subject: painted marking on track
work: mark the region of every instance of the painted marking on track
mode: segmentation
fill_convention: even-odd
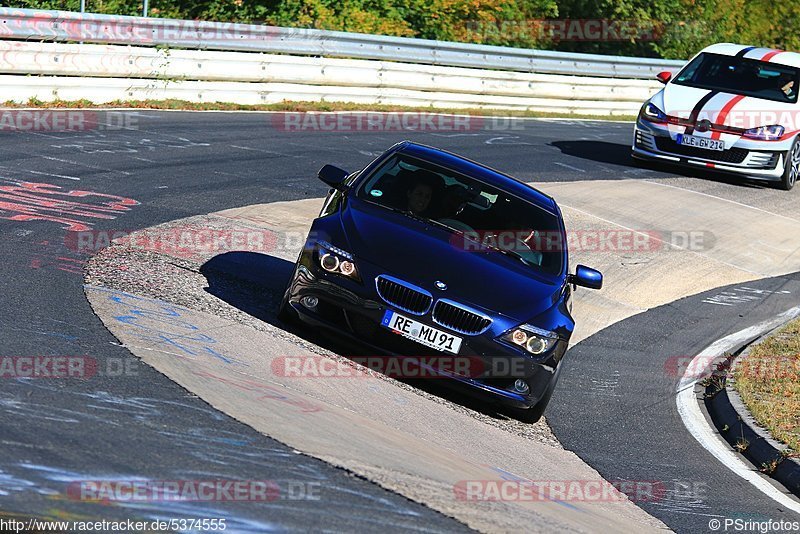
[[[129,155],[127,156],[133,159],[149,163],[157,163],[153,160],[151,160],[146,158]]]
[[[800,315],[800,306],[789,309],[778,316],[717,340],[696,356],[688,366],[677,387],[676,403],[679,414],[686,428],[698,442],[728,469],[754,486],[768,497],[799,514],[800,504],[779,490],[769,481],[739,458],[708,423],[702,413],[694,391],[695,384],[701,378],[693,370],[704,361],[708,362],[715,357],[720,356],[749,340],[754,339],[785,322]]]
[[[533,146],[533,144],[521,141],[512,141],[521,138],[518,136],[497,136],[489,139],[485,141],[485,144],[490,145],[498,145],[521,146]],[[499,142],[504,140],[513,140],[510,142]]]
[[[33,171],[34,170],[23,169],[23,172],[32,174],[36,175],[40,175],[54,177],[67,179],[76,181],[80,181],[79,177],[57,174],[45,172]]]
[[[128,176],[132,175],[129,172],[121,170],[102,167],[79,162],[71,160],[49,156],[40,155],[39,157],[45,159],[73,165],[80,166],[97,170],[114,173],[119,173]]]
[[[274,386],[254,377],[244,376],[221,376],[208,371],[193,370],[192,375],[217,381],[244,391],[250,392],[255,399],[261,401],[277,401],[294,407],[302,413],[316,413],[325,411],[324,405],[320,404],[295,393],[281,386]]]
[[[647,169],[633,168],[635,169],[629,169],[622,172],[625,174],[638,175],[647,174],[651,173],[651,171]]]
[[[791,292],[787,290],[774,291],[768,290],[763,290],[752,288],[745,286],[741,286],[728,291],[723,291],[712,296],[704,299],[700,302],[709,304],[727,306],[733,306],[739,304],[761,300],[766,296],[774,294],[790,294]]]
[[[85,190],[65,190],[58,186],[51,184],[9,180],[0,178],[0,182],[6,182],[10,185],[0,185],[0,219],[22,222],[35,221],[46,221],[60,223],[64,229],[72,231],[88,231],[95,222],[93,219],[111,220],[140,204],[137,200],[114,195]]]
[[[584,173],[587,172],[583,169],[578,168],[561,162],[552,162],[556,165],[578,172]]]
[[[608,124],[630,125],[634,123],[629,120],[590,119],[584,118],[572,118],[543,117],[539,118],[524,118],[520,120],[525,120],[547,122],[555,122],[563,125],[574,126],[591,127]]]
[[[610,377],[606,378],[590,378],[591,383],[590,390],[595,393],[601,396],[612,397],[619,397],[622,396],[615,391],[619,385],[619,378],[620,374],[619,371],[613,371]]]
[[[47,134],[40,132],[18,130],[17,133],[20,133],[32,135],[37,135],[43,137],[51,138],[56,139],[64,139],[64,137],[56,136],[51,134]]]
[[[286,154],[281,153],[264,149],[235,145],[229,145],[230,147],[242,150],[259,152],[272,155],[278,157],[292,157],[296,158],[297,156]]]
[[[120,325],[124,325],[128,333],[153,345],[164,347],[159,352],[171,354],[183,359],[194,360],[199,357],[214,358],[226,364],[245,366],[250,365],[227,354],[217,339],[207,334],[208,330],[198,326],[191,320],[191,311],[187,316],[184,308],[151,298],[138,296],[120,291],[94,286],[85,286],[87,290],[107,293],[107,300],[115,306],[112,317]]]

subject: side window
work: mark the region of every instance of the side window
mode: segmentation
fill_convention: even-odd
[[[681,72],[677,79],[679,81],[694,80],[696,73],[703,60],[704,56],[702,55],[697,58]]]

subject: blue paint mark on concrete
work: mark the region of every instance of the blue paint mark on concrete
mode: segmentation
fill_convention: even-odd
[[[217,339],[203,332],[190,318],[191,311],[159,300],[138,296],[115,290],[90,286],[86,286],[91,289],[108,293],[108,299],[119,307],[120,311],[112,318],[133,330],[138,338],[157,344],[164,345],[166,351],[189,357],[209,356],[231,365],[248,365],[223,352]]]

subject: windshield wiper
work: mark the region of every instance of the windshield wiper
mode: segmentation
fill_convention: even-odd
[[[404,210],[384,205],[383,207],[397,213],[401,214],[418,221],[440,227],[456,233],[463,236],[467,236],[464,231],[454,228],[436,220],[425,218],[415,214],[409,210]],[[539,267],[533,263],[532,263],[523,256],[515,251],[506,249],[487,243],[482,243],[478,242],[481,246],[485,246],[486,248],[517,259],[529,266]]]
[[[486,243],[481,244],[489,249],[490,249],[498,252],[505,255],[518,259],[522,262],[529,266],[534,266],[538,267],[538,265],[532,263],[523,256],[515,251],[502,248],[495,245],[490,244]]]
[[[426,224],[430,224],[463,235],[464,233],[463,231],[452,227],[441,222],[436,220],[423,217],[416,214],[409,210],[404,210],[384,205],[383,207],[392,211],[406,216],[410,218]]]

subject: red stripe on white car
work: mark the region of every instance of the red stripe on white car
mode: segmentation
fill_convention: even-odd
[[[724,125],[728,115],[734,106],[746,97],[743,95],[737,95],[728,101],[722,108],[717,115],[715,123],[719,125]],[[722,132],[718,131],[713,131],[711,138],[714,139],[719,139]]]
[[[762,61],[768,62],[769,61],[777,55],[782,53],[785,51],[781,50],[773,50],[766,54],[761,58],[761,62]]]
[[[761,60],[766,55],[772,52],[774,50],[767,48],[760,47],[758,48],[754,48],[746,52],[743,57],[747,59],[757,60]]]

